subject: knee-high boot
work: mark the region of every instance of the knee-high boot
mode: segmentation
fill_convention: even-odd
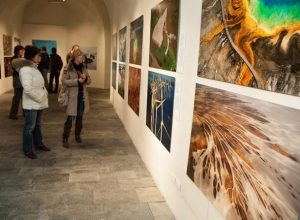
[[[75,129],[75,139],[77,143],[82,143],[81,137],[80,136],[82,128],[82,118],[81,116],[77,116],[76,120]]]
[[[69,144],[68,139],[71,131],[72,125],[73,124],[69,124],[65,123],[64,127],[63,138],[63,147],[68,148],[69,148]]]

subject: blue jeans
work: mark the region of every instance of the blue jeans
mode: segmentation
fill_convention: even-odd
[[[84,99],[83,92],[79,92],[78,95],[77,106],[77,117],[78,119],[82,119],[84,112]],[[67,116],[67,118],[65,124],[72,126],[70,125],[72,125],[72,121],[75,121],[76,117],[76,116]]]
[[[39,147],[44,146],[44,145],[42,141],[42,134],[41,130],[42,124],[42,110],[25,110],[25,120],[23,134],[23,149],[24,153],[32,152],[33,148],[33,143],[35,147]]]

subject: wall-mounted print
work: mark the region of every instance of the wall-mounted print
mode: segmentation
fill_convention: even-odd
[[[175,79],[176,78],[156,73],[149,71],[148,76],[147,104],[147,108],[146,123],[149,128],[155,135],[170,153],[172,132],[173,116],[174,96],[175,86]]]
[[[151,31],[150,52],[149,61],[150,67],[162,69],[172,71],[176,71],[177,61],[177,51],[178,35],[179,13],[179,0],[165,0],[152,9],[151,14]]]
[[[86,66],[87,64],[87,69],[92,70],[97,70],[97,47],[81,47],[81,50],[84,52],[86,60],[85,59]]]
[[[127,27],[125,27],[119,31],[119,61],[122,62],[126,62],[126,39],[127,31]]]
[[[4,65],[5,73],[5,77],[9,77],[12,76],[13,72],[12,65],[12,58],[10,57],[4,57]]]
[[[0,65],[0,80],[2,76],[1,77],[2,73],[1,62]]]
[[[294,109],[214,88],[201,85],[197,85],[188,165],[187,174],[222,214],[227,220],[242,220],[275,219],[290,220],[297,219],[300,208],[300,153],[299,149],[300,137],[300,110]]]
[[[13,44],[12,40],[12,36],[7,35],[3,35],[3,50],[4,56],[11,56],[13,55],[12,46],[13,48],[12,42]]]
[[[117,60],[117,51],[118,53],[117,46],[117,33],[116,33],[112,35],[112,60]]]
[[[53,48],[57,48],[57,42],[54,40],[32,40],[32,45],[38,47],[36,48],[46,47],[47,53],[50,54],[51,54],[51,49]]]
[[[112,63],[112,86],[116,91],[116,87],[117,73],[117,63],[113,62]]]
[[[139,114],[140,94],[141,73],[141,69],[136,68],[132,67],[129,67],[129,76],[128,95],[128,103],[129,105],[138,116]]]
[[[144,17],[142,16],[140,17],[131,23],[130,38],[130,63],[138,65],[141,65],[142,63],[142,57],[143,39],[143,27]]]
[[[21,39],[17,37],[14,37],[14,44],[13,42],[14,46],[14,47],[18,45],[21,45]]]
[[[118,79],[118,92],[123,99],[124,99],[125,95],[125,81],[126,69],[126,65],[124,64],[119,64]]]
[[[202,8],[202,17],[199,60],[198,71],[198,76],[230,83],[292,95],[300,96],[300,66],[299,62],[300,58],[300,1],[294,0],[278,0],[274,1],[262,0],[226,0],[218,1],[204,0]]]

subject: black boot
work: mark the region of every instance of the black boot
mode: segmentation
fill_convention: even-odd
[[[69,148],[69,144],[68,139],[71,131],[72,125],[66,124],[66,122],[64,126],[63,139],[63,147],[68,148]]]
[[[82,143],[81,137],[80,136],[82,128],[82,117],[78,116],[77,116],[76,120],[75,129],[75,139],[77,143]]]

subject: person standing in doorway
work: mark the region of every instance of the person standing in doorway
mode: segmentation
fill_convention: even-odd
[[[19,69],[20,79],[23,89],[23,96],[22,101],[23,107],[25,114],[25,118],[23,134],[23,149],[25,156],[31,159],[36,159],[37,157],[33,149],[33,144],[36,149],[44,151],[50,151],[50,149],[44,145],[42,138],[42,114],[44,109],[48,108],[48,93],[45,87],[45,83],[41,73],[40,72],[37,67],[41,59],[40,50],[34,46],[29,45],[25,47],[25,59],[15,59],[13,62],[13,66],[15,69]]]
[[[49,89],[49,93],[56,93],[58,92],[59,82],[60,73],[63,66],[63,63],[61,57],[57,54],[57,50],[56,48],[52,48],[52,53],[50,57],[50,76]],[[55,77],[55,88],[53,92],[53,81]]]
[[[84,58],[84,53],[79,49],[74,51],[73,52],[71,58],[68,64],[67,69],[62,78],[62,83],[68,93],[68,103],[66,113],[67,111],[67,118],[64,125],[63,138],[63,145],[65,148],[69,148],[69,144],[68,140],[72,126],[72,122],[75,121],[75,139],[77,143],[81,143],[82,141],[80,136],[83,124],[82,125],[83,118],[83,114],[89,112],[89,99],[88,95],[87,86],[91,83],[91,79],[83,64]]]
[[[49,66],[50,62],[49,55],[48,55],[46,47],[41,47],[40,50],[41,60],[39,64],[38,63],[38,68],[41,73],[43,77],[45,82],[45,86],[48,91],[48,75],[47,77],[49,70]]]
[[[17,118],[20,102],[22,98],[23,89],[22,86],[21,81],[20,83],[19,73],[14,67],[13,70],[13,81],[14,95],[12,101],[11,109],[9,117],[10,119],[17,120]],[[12,61],[13,60],[17,58],[22,58],[24,55],[25,50],[23,46],[19,45],[14,47],[14,56],[12,57]]]

